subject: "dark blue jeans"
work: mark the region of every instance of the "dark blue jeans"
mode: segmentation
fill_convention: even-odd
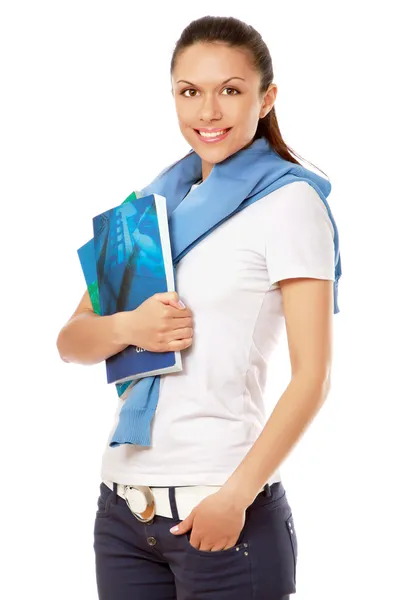
[[[276,483],[259,494],[253,504],[247,509],[245,524],[236,545],[228,550],[209,552],[197,550],[189,543],[190,533],[175,537],[169,530],[178,521],[173,487],[170,496],[173,518],[157,516],[151,524],[144,524],[138,521],[122,498],[101,482],[94,531],[94,544],[99,600],[289,600],[289,594],[295,593],[297,550],[297,539],[290,506],[282,483]]]

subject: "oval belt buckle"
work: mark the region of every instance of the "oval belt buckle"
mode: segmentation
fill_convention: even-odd
[[[149,523],[154,520],[156,508],[155,505],[155,500],[154,496],[150,487],[144,486],[132,486],[124,485],[124,492],[125,500],[128,506],[132,513],[140,522],[145,523]],[[143,512],[138,512],[134,510],[130,503],[129,496],[126,492],[130,489],[134,489],[142,493],[144,495],[147,505]]]

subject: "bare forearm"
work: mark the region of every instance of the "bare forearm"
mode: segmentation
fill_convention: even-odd
[[[329,384],[318,381],[313,381],[311,377],[306,375],[298,375],[292,379],[276,406],[259,437],[240,465],[222,487],[246,507],[250,505],[269,479],[289,454],[311,422],[323,404],[329,392]]]
[[[117,313],[109,316],[100,316],[88,311],[76,316],[67,323],[60,332],[57,341],[57,348],[62,359],[66,362],[70,362],[89,365],[98,363],[126,348],[128,344],[121,342],[121,329],[122,325],[121,313]]]

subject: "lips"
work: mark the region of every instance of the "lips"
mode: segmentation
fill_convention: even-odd
[[[229,134],[232,128],[230,126],[229,128],[209,129],[200,129],[202,130],[194,129],[194,130],[201,141],[208,143],[214,143],[222,140],[226,138]],[[218,135],[202,136],[200,132],[205,133],[209,133],[211,134],[219,132],[225,132]]]

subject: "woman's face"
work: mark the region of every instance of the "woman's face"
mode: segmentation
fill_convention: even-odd
[[[271,84],[268,91],[260,95],[260,74],[252,68],[249,57],[242,49],[232,48],[220,43],[197,43],[184,50],[178,57],[172,77],[172,87],[180,130],[190,146],[203,160],[203,180],[209,175],[213,165],[222,161],[251,143],[255,135],[259,119],[264,117],[272,108],[277,94],[277,85]]]

